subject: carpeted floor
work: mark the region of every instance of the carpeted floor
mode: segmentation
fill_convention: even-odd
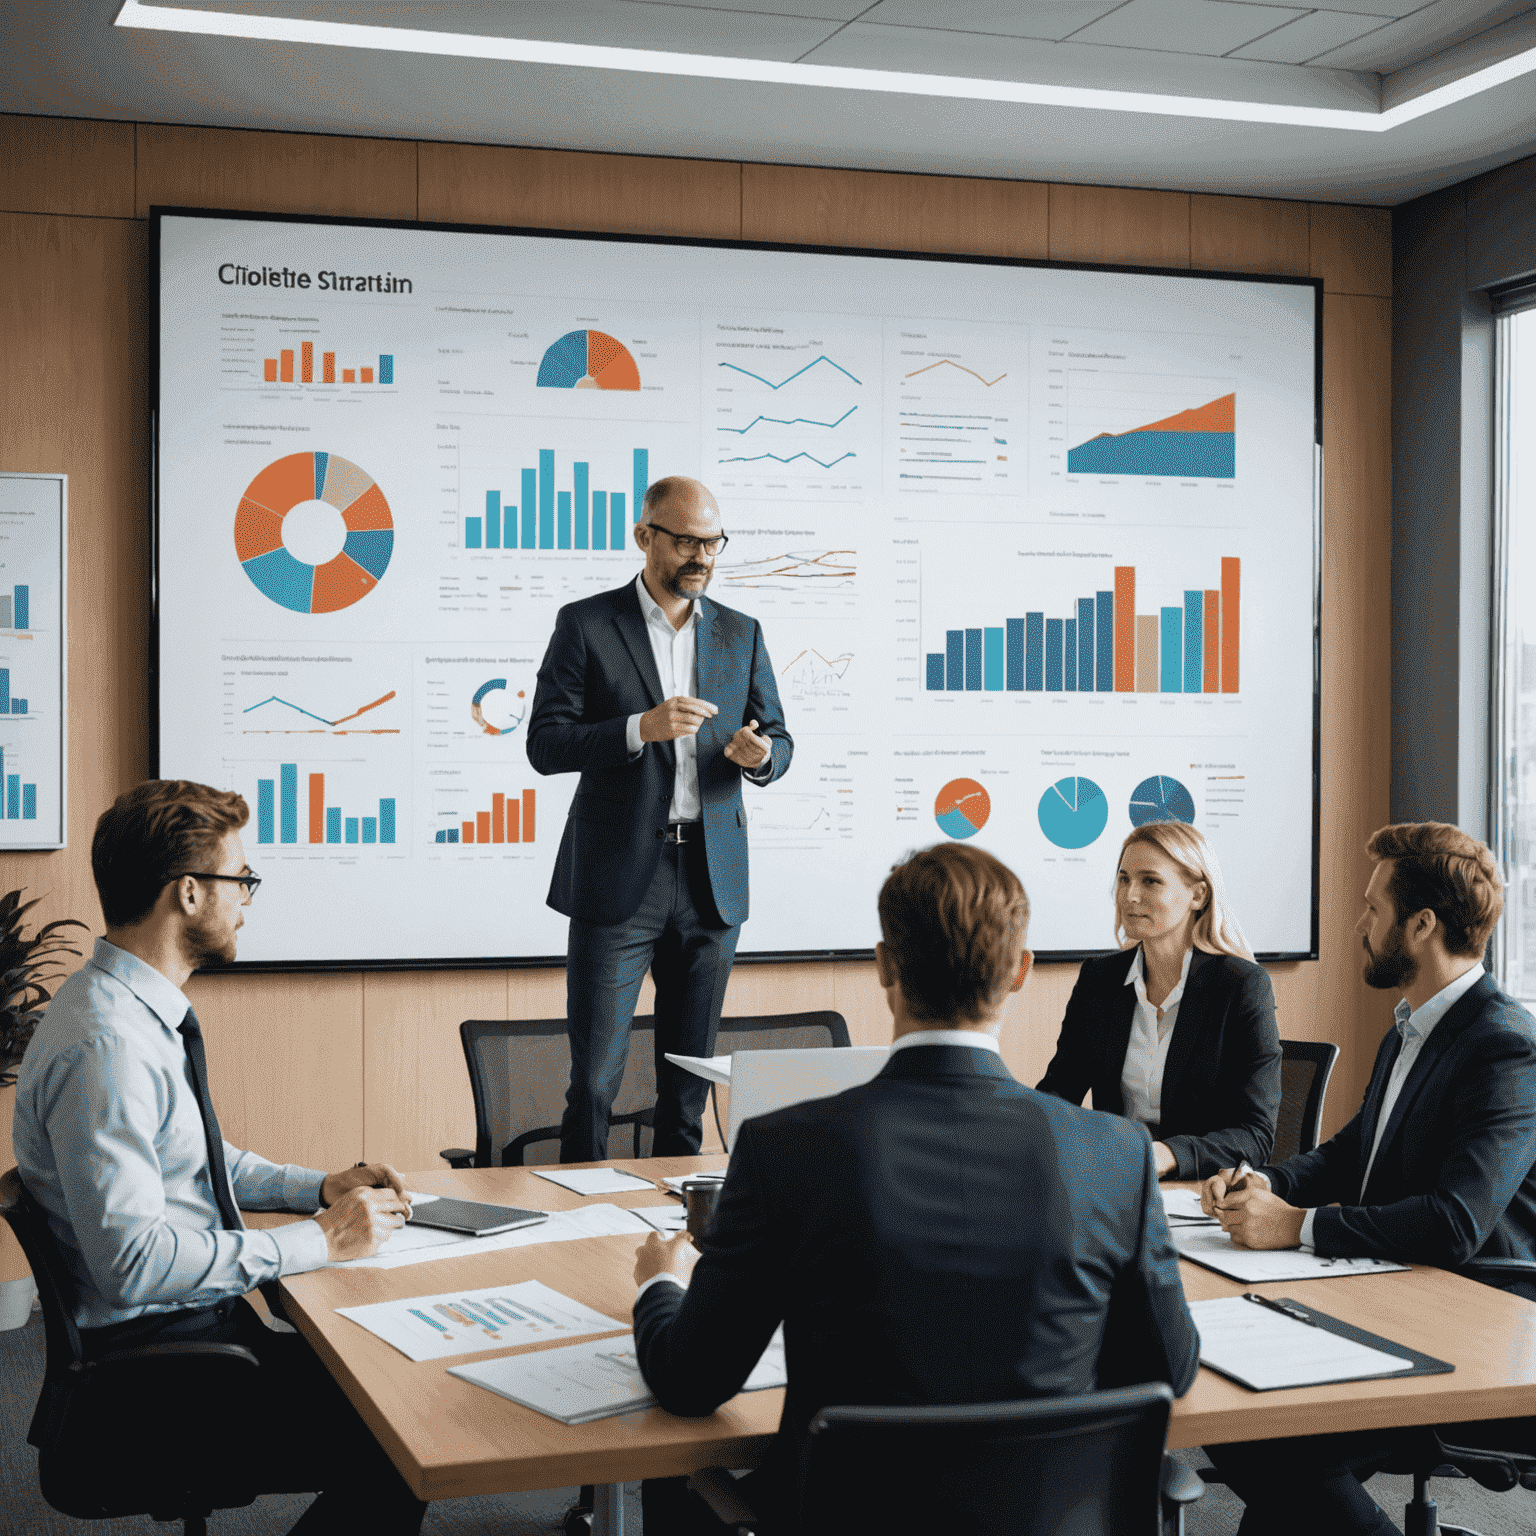
[[[36,1313],[28,1327],[0,1333],[0,1536],[148,1536],[171,1529],[147,1519],[91,1522],[76,1521],[50,1510],[37,1491],[34,1450],[24,1442],[43,1372],[44,1348],[40,1316]],[[423,1528],[424,1536],[556,1536],[564,1510],[573,1502],[576,1490],[568,1488],[516,1495],[446,1500],[431,1504]],[[1467,1525],[1486,1536],[1536,1536],[1536,1494],[1523,1492],[1493,1496],[1470,1482],[1442,1480],[1433,1487],[1443,1521]],[[305,1496],[270,1495],[245,1508],[218,1512],[208,1523],[215,1536],[283,1536],[309,1502]],[[1242,1504],[1224,1487],[1213,1485],[1188,1514],[1187,1536],[1232,1536],[1241,1516]],[[1412,1487],[1407,1478],[1378,1477],[1371,1485],[1374,1496],[1399,1524]],[[640,1532],[639,1484],[626,1488],[626,1527],[631,1536]],[[1191,1466],[1205,1465],[1203,1455],[1178,1453]]]

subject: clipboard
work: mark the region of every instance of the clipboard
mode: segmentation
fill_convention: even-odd
[[[1251,1391],[1287,1390],[1361,1380],[1385,1380],[1453,1373],[1454,1365],[1345,1322],[1287,1297],[1262,1297],[1249,1292],[1241,1296],[1194,1303],[1189,1310],[1201,1331],[1201,1364]],[[1311,1376],[1307,1370],[1283,1380],[1266,1379],[1263,1361],[1256,1349],[1245,1362],[1243,1347],[1213,1329],[1212,1358],[1208,1358],[1207,1328],[1219,1309],[1224,1320],[1242,1316],[1232,1311],[1233,1306],[1249,1306],[1272,1315],[1259,1320],[1270,1347],[1285,1351],[1287,1331],[1291,1342],[1306,1344],[1308,1328],[1317,1328],[1333,1338],[1407,1362],[1399,1369],[1348,1369]],[[1202,1313],[1209,1322],[1202,1326]]]

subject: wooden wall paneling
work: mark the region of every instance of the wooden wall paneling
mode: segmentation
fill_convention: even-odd
[[[1190,209],[1190,265],[1197,269],[1302,276],[1310,276],[1310,221],[1307,203],[1202,194],[1192,194]]]
[[[7,171],[0,183],[0,206],[6,211],[101,217],[130,218],[134,216],[134,124],[0,114],[0,163]]]
[[[741,167],[735,163],[426,142],[420,144],[420,219],[432,221],[735,239],[741,230]]]
[[[748,164],[742,167],[742,238],[752,240],[1044,259],[1048,251],[1048,188],[1040,183]]]
[[[264,212],[411,220],[416,218],[416,145],[406,141],[141,124],[137,128],[136,216],[146,218],[152,205],[218,208]]]
[[[277,1162],[290,1162],[330,1172],[351,1166],[364,1155],[364,1052],[362,976],[358,973],[194,976],[186,989],[204,1031],[209,1067],[210,1090],[225,1140]],[[399,1113],[409,1123],[410,1106],[402,1103]]]
[[[474,1147],[475,1130],[473,1102],[458,1027],[466,1019],[501,1019],[508,1016],[508,973],[503,971],[363,972],[364,1158],[388,1161],[401,1170],[442,1168],[439,1151],[450,1146]]]
[[[1049,254],[1051,259],[1129,265],[1184,267],[1190,266],[1190,193],[1136,189],[1052,184],[1049,189]]]
[[[1361,294],[1390,299],[1392,291],[1391,209],[1333,204],[1311,204],[1310,213],[1311,275],[1324,278],[1326,293]]]

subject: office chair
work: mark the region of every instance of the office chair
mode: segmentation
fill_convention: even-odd
[[[1339,1053],[1338,1046],[1325,1042],[1282,1040],[1281,1088],[1282,1098],[1277,1117],[1274,1146],[1268,1161],[1276,1165],[1291,1155],[1313,1151],[1319,1143],[1321,1119],[1328,1082]]]
[[[974,1405],[823,1408],[811,1422],[797,1530],[806,1536],[963,1531],[969,1536],[1180,1536],[1185,1505],[1202,1496],[1202,1482],[1163,1452],[1173,1393],[1165,1383],[1151,1383],[1076,1396]],[[761,1528],[729,1472],[715,1466],[694,1474],[689,1483],[731,1531],[748,1536]]]
[[[39,1450],[39,1482],[45,1501],[59,1512],[83,1520],[145,1515],[162,1522],[181,1520],[186,1536],[205,1536],[210,1511],[251,1504],[257,1490],[232,1479],[223,1481],[202,1471],[220,1464],[214,1452],[224,1437],[209,1404],[253,1391],[257,1357],[244,1347],[222,1343],[164,1342],[115,1351],[87,1361],[73,1313],[74,1284],[46,1219],[12,1168],[0,1178],[0,1212],[16,1235],[34,1275],[43,1312],[46,1358],[44,1381],[27,1440]]]

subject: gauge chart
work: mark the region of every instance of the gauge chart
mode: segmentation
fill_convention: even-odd
[[[594,330],[575,330],[561,337],[546,350],[541,360],[536,381],[540,388],[574,388],[639,391],[641,384],[637,364],[628,349],[613,336]]]

